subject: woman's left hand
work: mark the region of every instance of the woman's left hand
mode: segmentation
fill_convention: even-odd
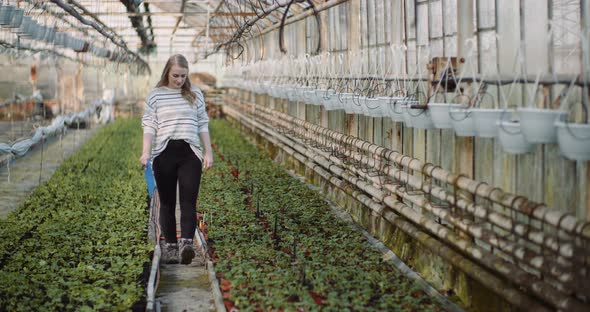
[[[212,151],[206,151],[205,156],[204,154],[203,165],[204,169],[207,170],[212,167],[213,163],[213,156],[211,152]]]

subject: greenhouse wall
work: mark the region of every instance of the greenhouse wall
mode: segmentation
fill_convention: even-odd
[[[319,20],[312,15],[304,19],[295,19],[284,26],[282,43],[277,30],[263,33],[247,42],[240,57],[228,61],[229,79],[234,69],[249,83],[299,84],[317,89],[341,89],[336,91],[395,93],[395,84],[414,90],[421,103],[454,102],[492,109],[559,109],[567,111],[569,122],[584,122],[587,90],[579,80],[587,79],[585,53],[590,49],[582,31],[587,23],[578,13],[587,9],[587,4],[568,1],[450,0],[411,1],[360,0],[329,6],[319,12]],[[417,129],[384,117],[371,117],[339,110],[326,110],[324,105],[308,104],[250,90],[246,87],[228,92],[229,115],[279,162],[323,189],[330,199],[347,209],[361,225],[377,236],[438,288],[456,294],[464,304],[476,310],[492,306],[499,310],[518,309],[503,288],[509,289],[510,283],[474,280],[483,267],[466,265],[462,257],[454,258],[410,233],[414,231],[373,212],[370,204],[350,196],[345,189],[331,185],[328,179],[312,169],[315,159],[297,155],[297,148],[281,141],[281,134],[276,135],[256,122],[269,122],[284,131],[293,131],[303,141],[316,139],[315,144],[323,140],[323,133],[329,130],[393,151],[409,159],[408,168],[415,159],[425,166],[432,165],[459,176],[474,180],[475,190],[469,199],[475,204],[489,205],[491,212],[504,213],[514,222],[528,222],[519,215],[508,213],[507,207],[475,194],[481,186],[499,190],[514,195],[513,207],[520,199],[533,206],[541,203],[561,216],[575,216],[579,222],[590,220],[590,170],[588,161],[567,159],[556,143],[536,144],[530,153],[516,155],[505,152],[497,138],[456,135],[452,129]],[[440,60],[446,60],[461,77],[472,77],[458,83],[455,89],[431,83],[432,70]],[[306,64],[293,71],[294,76],[283,76],[285,64]],[[420,205],[405,202],[408,206],[426,219],[428,214]],[[406,169],[424,182],[427,178],[424,170]],[[488,250],[490,246],[468,235],[476,245]],[[340,65],[313,63],[340,59]],[[428,232],[420,222],[414,230]],[[292,126],[306,127],[302,134]],[[380,86],[380,79],[394,82]],[[578,144],[589,144],[582,137]],[[462,232],[454,228],[460,238]]]

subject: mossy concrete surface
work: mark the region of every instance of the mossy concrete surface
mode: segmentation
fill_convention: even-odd
[[[164,264],[160,263],[160,280],[156,296],[161,305],[161,311],[166,312],[202,312],[215,311],[215,307],[211,290],[211,282],[209,278],[208,270],[199,251],[196,247],[197,255],[189,265],[177,264]],[[177,190],[176,213],[177,232],[180,233],[180,210],[178,188]],[[162,240],[161,243],[162,248],[164,248]]]
[[[189,311],[216,311],[212,303],[211,286],[208,276],[207,270],[205,266],[198,264],[183,265],[179,264],[162,264],[160,268],[161,272],[161,277],[158,289],[158,298],[161,303],[161,307],[162,311],[176,312]]]

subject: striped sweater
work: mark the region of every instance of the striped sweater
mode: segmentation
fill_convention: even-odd
[[[155,88],[150,92],[145,101],[145,108],[142,120],[142,126],[144,134],[151,134],[155,137],[152,143],[152,159],[155,159],[166,147],[169,140],[184,140],[189,144],[196,155],[202,162],[203,158],[203,151],[200,144],[199,133],[208,132],[208,125],[209,119],[206,112],[203,93],[197,88],[193,86],[193,90],[197,95],[196,103],[192,107],[189,103],[181,94],[181,90],[164,87]]]

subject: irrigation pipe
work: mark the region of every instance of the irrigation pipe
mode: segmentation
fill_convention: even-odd
[[[483,185],[478,181],[473,180],[467,177],[449,172],[439,167],[435,167],[430,171],[423,174],[449,184],[456,184],[458,188],[480,197],[488,199],[507,208],[513,208],[537,220],[580,237],[590,243],[590,225],[565,212],[553,210],[542,204],[537,204],[527,200],[518,200],[524,197],[504,192],[500,189],[487,185]],[[339,144],[350,145],[366,152],[377,155],[385,155],[385,158],[411,170],[422,172],[425,164],[420,160],[380,146],[341,133],[321,127],[283,113],[278,112],[268,108],[256,107],[256,110],[271,114],[294,125],[314,132],[318,135],[324,135],[332,139]],[[510,228],[513,224],[507,224]]]
[[[513,244],[502,239],[493,233],[478,226],[472,226],[472,221],[454,217],[446,211],[442,209],[434,209],[424,196],[420,196],[412,195],[398,186],[393,188],[391,185],[386,185],[388,190],[442,218],[475,237],[482,240],[511,254],[511,256],[528,261],[526,264],[541,270],[544,273],[559,279],[557,288],[562,292],[568,294],[572,293],[571,288],[575,286],[574,282],[582,282],[578,280],[574,280],[575,276],[568,272],[564,272],[560,267],[557,267],[560,262],[565,262],[571,269],[572,265],[568,260],[558,258],[557,262],[552,259],[547,262],[554,266],[547,268],[544,264],[543,256],[530,250],[525,250],[521,245],[518,249]],[[347,173],[341,168],[335,170],[326,160],[322,161],[318,159],[316,154],[300,151],[310,158],[328,168],[336,174],[345,178],[374,197],[383,201],[384,195],[382,191]],[[518,277],[518,284],[529,285],[531,281],[537,278],[528,274],[511,264],[506,264],[511,268],[503,270],[509,272],[517,272],[508,274],[512,277],[515,273]],[[419,188],[423,188],[422,182],[417,183],[418,178],[408,175],[402,171],[397,170],[399,173],[396,178],[403,181],[406,176],[406,183],[409,181],[416,181],[413,186]],[[368,180],[370,177],[354,168],[349,168],[352,172]],[[341,161],[329,156],[323,155],[323,157],[334,162]],[[455,235],[446,240],[454,241],[458,238]],[[545,292],[550,294],[553,290],[549,287]],[[355,153],[355,158],[359,160],[361,156]],[[583,266],[578,273],[583,273]],[[486,235],[492,239],[485,240]],[[551,277],[545,277],[546,280],[551,280]],[[462,221],[468,221],[467,225]],[[304,146],[301,142],[299,146]],[[366,159],[363,163],[367,164]]]
[[[517,267],[513,264],[497,257],[481,247],[473,245],[472,243],[459,237],[449,229],[442,227],[435,222],[416,213],[412,208],[404,212],[399,212],[425,227],[434,234],[455,246],[467,254],[468,254],[490,269],[500,273],[505,277],[520,285],[525,286],[540,298],[544,298],[557,308],[569,309],[582,311],[588,307],[570,295],[572,291],[566,288],[567,285],[560,285],[556,288],[546,280],[540,280],[529,273]],[[305,147],[299,147],[285,138],[284,143],[292,146],[297,150],[311,159],[321,164],[336,174],[346,179],[351,183],[364,190],[376,198],[383,198],[382,192],[374,187],[367,186],[367,184],[359,179],[347,173],[341,168],[335,170],[335,166],[328,162],[323,164],[316,155],[308,153]],[[396,190],[396,193],[404,198],[424,207],[424,200],[418,201],[407,193]],[[385,198],[384,202],[390,205]],[[263,125],[258,128],[265,128]],[[579,292],[584,292],[582,288]]]
[[[389,196],[383,201],[389,206],[395,209],[399,213],[409,218],[414,222],[423,226],[431,232],[481,262],[480,263],[493,270],[498,271],[507,278],[521,285],[526,285],[535,293],[543,298],[549,297],[550,301],[556,306],[568,309],[577,309],[582,311],[585,307],[574,299],[560,295],[558,291],[545,281],[534,281],[530,275],[510,263],[496,257],[487,251],[458,236],[448,229],[441,226],[435,222],[417,213],[412,209],[406,206],[395,206],[396,200]],[[359,179],[349,174],[345,173],[341,176],[349,182],[365,191],[366,184]],[[328,165],[330,170],[337,174],[345,171],[340,168],[336,171],[334,165]],[[317,162],[317,158],[307,155],[306,156]],[[397,195],[408,195],[405,192]],[[296,145],[293,143],[285,143],[292,145]],[[306,151],[299,151],[305,154]]]
[[[502,214],[489,210],[482,206],[460,197],[455,202],[455,197],[447,192],[442,187],[424,185],[423,181],[413,176],[409,181],[410,175],[406,175],[403,171],[396,169],[391,166],[382,166],[379,160],[369,160],[355,152],[347,151],[348,155],[358,161],[364,162],[363,164],[373,166],[373,168],[379,170],[388,175],[395,178],[400,179],[400,173],[405,175],[407,183],[451,204],[471,213],[477,217],[486,219],[493,224],[502,228],[508,231],[513,231],[517,234],[540,246],[549,248],[563,257],[568,258],[572,258],[574,253],[574,248],[571,243],[561,241],[558,237],[545,233],[541,230],[535,231],[531,224],[525,225],[521,224],[517,224],[511,219]],[[410,157],[393,151],[381,155],[391,156],[391,154],[396,153],[395,162],[407,168],[413,169],[411,166],[415,161]],[[424,164],[418,171],[425,174],[438,169],[434,164]],[[365,144],[361,147],[369,149],[373,154],[377,154],[376,149],[371,150],[371,147],[378,147],[374,144]],[[284,125],[292,130],[296,128],[289,124]],[[520,197],[513,197],[512,204]],[[338,143],[333,143],[332,147],[338,147]],[[564,218],[575,218],[562,214]],[[491,189],[495,192],[502,192],[497,189]],[[476,190],[484,188],[482,187],[476,187]],[[271,115],[276,118],[276,113]],[[561,220],[562,224],[566,220]],[[345,144],[349,142],[340,142]]]
[[[459,268],[473,279],[485,285],[511,303],[524,309],[533,309],[536,311],[550,311],[546,307],[542,305],[537,301],[532,299],[520,290],[512,286],[488,271],[484,270],[476,263],[455,251],[431,236],[416,228],[416,226],[402,219],[395,213],[384,206],[377,203],[367,196],[360,192],[354,191],[347,187],[347,183],[322,170],[319,165],[302,154],[292,149],[293,156],[325,178],[333,184],[341,189],[354,198],[368,206],[372,211],[377,213],[382,212],[382,217],[395,226],[427,247],[431,251]],[[278,139],[283,140],[282,136],[269,129],[263,130],[264,126],[258,124],[261,131],[270,133],[258,133],[266,140],[278,142],[277,146],[281,148],[287,147],[286,143],[275,141]],[[246,122],[255,123],[228,106],[224,106],[225,112],[230,116],[242,123]],[[391,200],[396,202],[395,206],[401,211],[400,207],[410,211],[414,211],[402,203],[393,199]],[[464,244],[471,244],[468,241]],[[273,135],[276,139],[271,139]]]
[[[71,114],[67,116],[61,115],[53,119],[52,123],[49,126],[37,128],[32,137],[22,140],[12,144],[4,143],[0,143],[0,155],[9,153],[16,156],[22,156],[27,153],[31,146],[36,144],[48,135],[53,135],[75,121],[87,118],[96,111],[97,108],[103,105],[104,101],[98,101],[91,107],[81,112]]]

